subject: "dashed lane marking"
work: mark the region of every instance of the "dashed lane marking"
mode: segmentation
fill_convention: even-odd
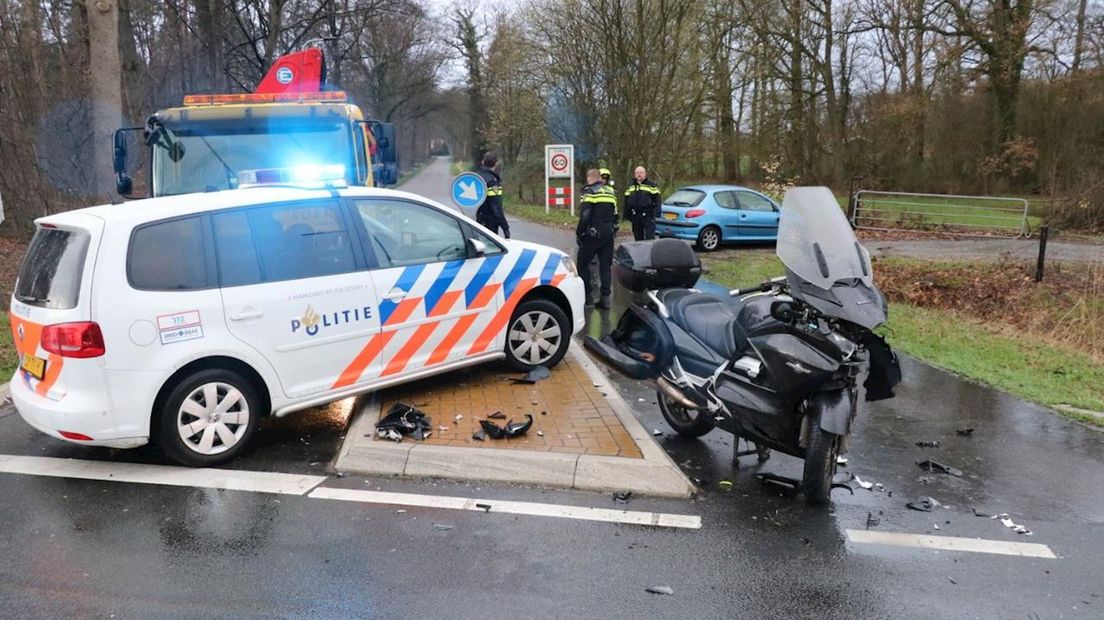
[[[1028,543],[969,538],[924,535],[894,532],[847,529],[847,536],[852,543],[884,545],[938,550],[980,553],[1049,559],[1057,559],[1057,557],[1046,544]]]
[[[108,462],[91,460],[9,455],[0,454],[0,474],[15,474],[128,483],[207,488],[304,496],[314,499],[339,500],[375,504],[476,511],[683,529],[701,529],[701,516],[639,511],[630,511],[567,505],[387,492],[320,487],[327,477],[270,472],[218,469],[201,469],[162,465]]]
[[[566,505],[442,496],[319,487],[309,493],[307,497],[379,504],[513,514],[662,527],[690,529],[701,529],[701,517],[694,515],[617,510]]]
[[[91,460],[5,455],[0,455],[0,473],[18,474],[144,484],[207,488],[294,495],[303,495],[326,480],[326,477],[268,472],[187,468],[174,466],[108,462]]]

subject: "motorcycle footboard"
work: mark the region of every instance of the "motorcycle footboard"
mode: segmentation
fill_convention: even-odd
[[[588,336],[584,341],[585,348],[606,365],[632,379],[641,380],[655,379],[672,363],[675,349],[673,339],[664,321],[652,312],[636,304],[632,304],[621,317],[616,328],[608,335],[599,340]]]

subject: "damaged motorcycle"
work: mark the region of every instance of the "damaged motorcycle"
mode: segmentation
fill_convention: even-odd
[[[800,487],[809,505],[828,502],[838,457],[845,453],[859,401],[859,378],[865,373],[865,399],[871,401],[890,398],[902,375],[895,354],[874,330],[887,321],[887,302],[874,283],[869,253],[858,241],[831,191],[823,187],[800,187],[787,191],[781,212],[776,253],[785,267],[785,275],[751,287],[713,294],[693,288],[702,272],[701,262],[687,243],[672,238],[622,244],[615,255],[614,274],[621,284],[639,294],[640,301],[629,306],[612,332],[601,339],[586,338],[585,345],[600,361],[628,377],[654,385],[663,417],[680,436],[699,437],[718,427],[735,435],[736,457],[756,452],[762,463],[773,449],[805,460]],[[739,438],[755,444],[755,450],[738,452]]]

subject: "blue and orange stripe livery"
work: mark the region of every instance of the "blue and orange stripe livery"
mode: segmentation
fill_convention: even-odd
[[[472,355],[486,351],[502,331],[520,300],[537,285],[556,285],[567,275],[561,272],[562,254],[552,253],[544,259],[538,277],[524,278],[537,259],[537,250],[522,250],[499,283],[495,281],[494,275],[506,256],[501,254],[484,258],[469,282],[461,288],[454,286],[467,261],[462,260],[446,262],[422,297],[408,296],[400,301],[382,300],[380,304],[381,332],[371,337],[360,352],[339,375],[332,387],[336,389],[357,383],[365,371],[383,352],[394,337],[400,324],[410,319],[419,306],[424,305],[425,318],[439,318],[421,324],[384,366],[380,375],[387,376],[402,372],[451,313],[464,310],[475,311],[487,309],[501,289],[503,303],[466,353]],[[425,365],[430,366],[444,362],[476,322],[481,313],[470,312],[457,318],[449,331],[426,358]],[[393,287],[408,293],[416,289],[428,266],[423,264],[405,267]],[[457,307],[462,298],[463,306]]]

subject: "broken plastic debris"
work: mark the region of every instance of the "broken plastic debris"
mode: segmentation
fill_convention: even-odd
[[[931,472],[942,473],[957,477],[962,477],[963,473],[962,470],[958,469],[931,459],[927,459],[917,463],[918,466],[927,471]]]
[[[472,438],[477,441],[484,441],[486,437],[486,433],[484,430],[480,430],[473,433]]]
[[[934,508],[941,507],[942,504],[930,496],[929,497],[921,498],[912,502],[907,502],[906,507],[910,509],[925,512],[931,512]]]
[[[533,424],[533,416],[527,413],[525,422],[517,422],[509,421],[504,428],[488,420],[480,420],[480,424],[487,437],[492,439],[513,438],[519,437],[525,434]]]
[[[454,422],[457,423],[463,419],[463,415],[457,414],[458,415],[454,416]]]
[[[445,524],[434,523],[431,528],[436,531],[446,531],[454,529],[454,526]]]
[[[621,491],[619,492],[614,492],[612,497],[615,503],[624,504],[629,502],[632,496],[632,491]]]
[[[836,462],[838,466],[847,466],[847,465],[849,461],[847,457],[839,456],[837,456]]]
[[[880,510],[878,516],[874,516],[872,512],[868,512],[866,524],[866,529],[869,529],[873,527],[877,527],[880,523],[880,519],[883,513]]]
[[[505,420],[507,416],[500,411],[497,411],[487,416],[488,419],[492,419]]]
[[[914,444],[918,447],[923,448],[939,448],[941,444],[939,441],[933,440],[927,441],[918,441]]]
[[[399,509],[395,511],[398,514],[403,514],[407,512],[405,509]]]
[[[1007,514],[1001,514],[992,518],[999,518],[1002,524],[1007,528],[1011,529],[1018,534],[1033,535],[1033,534],[1029,529],[1022,525],[1018,525],[1011,520]]]
[[[972,437],[974,432],[974,428],[968,428],[964,429],[956,429],[955,432],[957,436],[968,437]]]
[[[719,481],[718,485],[722,488],[728,490],[734,487],[732,481],[726,480],[721,480],[723,481]]]
[[[404,403],[398,402],[393,405],[385,416],[378,421],[375,426],[381,436],[395,441],[401,441],[403,435],[412,435],[415,439],[422,440],[429,436],[432,427],[430,418],[423,412],[412,406]]]
[[[438,429],[439,431],[444,432],[449,430],[448,427],[444,426],[439,426]]]
[[[790,489],[795,489],[800,486],[800,482],[796,479],[765,472],[757,473],[755,477],[764,485],[772,485],[784,487]]]
[[[536,432],[537,436],[543,437],[544,435],[543,431],[539,430],[537,431]]]
[[[514,383],[534,384],[547,378],[550,376],[550,372],[548,368],[544,366],[537,366],[530,371],[524,376],[520,378],[511,378]]]
[[[481,503],[477,503],[475,506],[478,508],[482,509],[486,512],[490,511],[492,507],[490,504]]]
[[[653,586],[646,588],[647,592],[656,594],[665,595],[673,595],[673,589],[668,586]]]
[[[653,436],[660,436],[664,433],[662,431],[658,429],[654,429],[652,433]]]
[[[870,482],[863,481],[858,475],[854,475],[853,480],[858,486],[864,489],[869,490],[874,487],[874,483]]]

